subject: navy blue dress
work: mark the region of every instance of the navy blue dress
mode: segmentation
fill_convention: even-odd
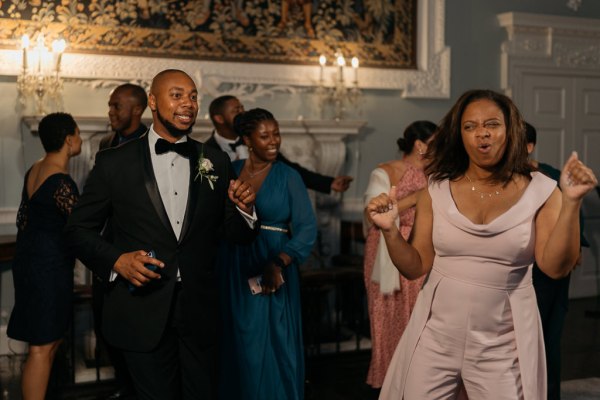
[[[77,186],[69,175],[58,173],[48,177],[29,199],[25,183],[17,218],[18,229],[15,258],[13,264],[13,278],[15,293],[15,303],[7,330],[7,335],[11,338],[35,345],[42,345],[61,339],[69,327],[71,317],[74,259],[67,251],[64,244],[62,230],[71,211],[79,196]],[[24,179],[27,183],[28,171]]]
[[[262,228],[252,244],[243,246],[225,243],[221,246],[218,266],[223,327],[220,344],[221,362],[219,397],[225,400],[302,400],[304,396],[304,358],[302,340],[300,292],[298,267],[309,255],[315,242],[317,233],[316,221],[306,188],[297,172],[281,162],[275,162],[257,194],[255,206]],[[247,280],[262,273],[266,263],[283,251],[292,257],[292,263],[283,270],[284,284],[272,295],[252,295]],[[238,161],[233,164],[238,175],[243,165],[243,161]]]

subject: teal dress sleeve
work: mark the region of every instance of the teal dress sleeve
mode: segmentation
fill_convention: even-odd
[[[299,174],[292,170],[289,172],[288,181],[288,193],[289,207],[291,211],[290,229],[291,235],[291,240],[285,244],[282,251],[292,257],[294,263],[299,264],[305,261],[310,254],[316,240],[317,229],[315,216],[307,190]]]

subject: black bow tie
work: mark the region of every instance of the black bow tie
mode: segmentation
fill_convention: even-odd
[[[173,151],[182,156],[188,158],[192,155],[192,145],[188,142],[175,143],[171,143],[164,139],[159,138],[155,145],[155,151],[157,155]]]
[[[236,148],[244,144],[242,139],[241,137],[237,137],[239,138],[233,143],[229,143],[229,145],[234,153],[236,150]]]

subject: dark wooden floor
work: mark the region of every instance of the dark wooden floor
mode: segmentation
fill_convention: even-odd
[[[306,400],[367,400],[376,399],[378,393],[364,383],[370,356],[369,351],[358,351],[308,357],[306,364],[307,373]],[[581,379],[600,375],[600,298],[571,300],[563,335],[562,352],[563,357],[562,374],[563,380]],[[103,399],[115,389],[110,382],[98,385],[86,385],[62,390],[57,398],[63,400],[96,400]],[[18,385],[20,365],[12,366],[17,373],[6,374],[6,365],[0,371],[0,385],[2,390],[6,390],[6,397],[0,397],[4,400],[20,399]]]

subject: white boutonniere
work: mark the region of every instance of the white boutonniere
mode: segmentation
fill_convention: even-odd
[[[210,174],[210,172],[215,171],[212,163],[209,159],[204,157],[203,148],[202,146],[202,150],[198,160],[197,169],[198,171],[194,179],[195,181],[199,176],[201,183],[204,178],[206,178],[209,184],[211,189],[214,190],[214,184],[218,179],[217,175]]]

